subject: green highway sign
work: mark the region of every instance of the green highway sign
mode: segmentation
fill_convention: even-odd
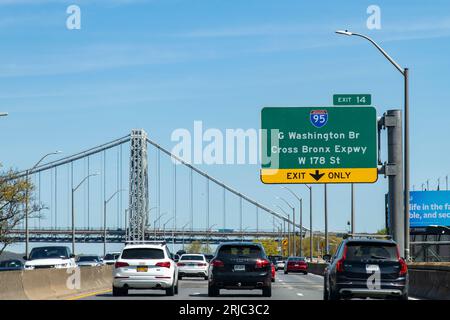
[[[333,96],[333,104],[336,105],[365,105],[370,106],[371,104],[371,95],[369,94],[336,94],[334,95]]]
[[[378,179],[377,160],[377,119],[375,107],[267,107],[262,109],[261,116],[262,142],[262,158],[261,179],[263,183],[373,183]]]

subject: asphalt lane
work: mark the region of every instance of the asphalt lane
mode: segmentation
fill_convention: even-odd
[[[168,300],[219,300],[223,299],[244,300],[254,300],[267,299],[262,296],[262,290],[220,290],[220,297],[208,297],[207,292],[207,281],[199,278],[183,278],[183,280],[179,280],[179,294],[171,297],[165,295],[165,291],[159,290],[129,290],[129,295],[124,297],[113,297],[111,292],[103,293],[93,296],[83,298],[89,300],[106,300],[110,299],[117,300],[155,300],[159,299]],[[276,273],[276,280],[272,285],[272,300],[323,300],[323,277],[312,274],[294,274],[290,273],[286,275],[281,270]]]

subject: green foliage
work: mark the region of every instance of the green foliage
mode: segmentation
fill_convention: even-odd
[[[38,217],[40,212],[43,208],[41,205],[34,202],[33,194],[34,186],[31,182],[24,178],[16,178],[17,173],[11,170],[0,174],[0,255],[6,247],[14,242],[13,238],[9,236],[9,231],[15,228],[25,217],[25,206],[28,201],[28,217],[31,219]]]
[[[279,255],[280,253],[280,251],[278,249],[279,244],[278,243],[276,240],[272,239],[256,239],[258,240],[254,240],[254,242],[258,242],[262,244],[267,255]]]

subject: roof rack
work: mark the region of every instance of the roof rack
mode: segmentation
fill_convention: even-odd
[[[354,234],[348,233],[343,236],[343,239],[353,238],[357,238],[376,239],[383,239],[392,240],[392,236],[390,235],[369,234],[357,233],[352,233]]]
[[[164,240],[129,240],[124,242],[126,243],[124,244],[153,244],[166,245],[166,241]]]

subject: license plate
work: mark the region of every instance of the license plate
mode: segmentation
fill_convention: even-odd
[[[366,271],[369,272],[376,272],[380,271],[379,266],[380,265],[376,265],[368,264],[366,266]]]
[[[298,267],[300,265],[296,264],[295,263],[295,267]]]
[[[195,267],[196,265],[192,263],[187,264],[188,267]]]
[[[146,266],[138,266],[137,268],[137,272],[146,272],[148,271],[148,267]]]
[[[234,265],[234,271],[245,271],[245,265]]]

